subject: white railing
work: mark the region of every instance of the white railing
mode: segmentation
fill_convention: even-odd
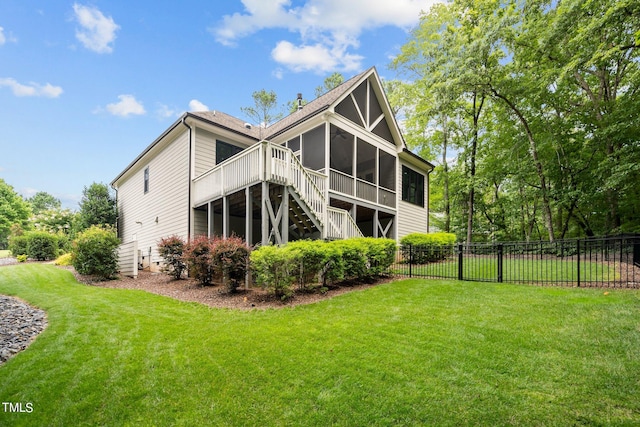
[[[330,172],[330,188],[331,190],[340,192],[345,194],[352,195],[354,194],[354,178],[348,175],[338,171],[331,169]]]
[[[261,163],[262,158],[260,145],[255,145],[226,160],[194,180],[194,204],[197,205],[208,200],[211,200],[229,194],[260,181],[262,168]]]
[[[362,236],[361,232],[346,210],[327,206],[328,177],[324,174],[305,168],[291,150],[282,146],[263,141],[235,155],[198,177],[194,181],[194,205],[198,205],[234,192],[263,180],[292,187],[324,227],[329,238],[342,238]]]
[[[327,215],[328,219],[327,224],[327,238],[334,239],[343,239],[353,237],[362,237],[363,235],[356,223],[346,210],[329,206],[327,209]]]

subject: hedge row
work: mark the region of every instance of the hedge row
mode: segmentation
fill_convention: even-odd
[[[427,234],[423,233],[412,233],[405,236],[400,240],[402,255],[405,262],[410,262],[416,264],[422,264],[430,262],[434,262],[442,260],[446,258],[450,252],[450,247],[455,244],[456,238],[455,234],[441,232]]]
[[[396,248],[396,242],[390,239],[370,238],[355,238],[328,242],[320,241],[295,241],[282,246],[263,246],[253,251],[250,256],[252,268],[257,284],[266,288],[279,298],[286,299],[292,295],[294,284],[301,290],[307,290],[319,284],[325,289],[327,285],[345,280],[367,280],[384,274],[394,260]]]

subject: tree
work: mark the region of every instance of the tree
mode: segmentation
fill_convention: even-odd
[[[272,123],[280,119],[283,115],[281,112],[277,112],[278,107],[277,100],[277,94],[273,91],[267,91],[263,89],[253,92],[252,97],[254,101],[254,107],[242,107],[241,110],[250,120],[262,127],[267,127]]]
[[[115,226],[117,217],[116,205],[116,201],[109,187],[105,184],[93,182],[89,187],[84,186],[82,199],[80,203],[79,222],[80,229],[84,230],[94,225],[99,226]]]
[[[0,248],[7,248],[7,240],[11,232],[12,226],[22,228],[27,227],[29,218],[31,215],[31,209],[28,203],[18,194],[14,191],[13,187],[0,178]]]
[[[61,204],[60,200],[56,198],[52,195],[43,191],[38,192],[32,197],[26,200],[31,204],[33,214],[36,215],[46,210],[59,209],[61,208]]]
[[[316,87],[315,94],[316,98],[328,92],[341,85],[344,81],[344,77],[340,72],[335,72],[329,76],[324,80],[323,85]]]

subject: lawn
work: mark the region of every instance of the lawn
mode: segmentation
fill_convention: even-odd
[[[49,326],[28,349],[0,367],[0,401],[32,403],[33,413],[0,413],[1,425],[398,425],[640,425],[640,291],[534,287],[521,285],[410,279],[398,281],[305,306],[265,311],[238,311],[214,309],[138,291],[98,288],[77,284],[70,273],[52,266],[32,264],[0,267],[0,293],[18,296],[47,311]]]
[[[577,261],[570,259],[538,259],[506,258],[503,262],[503,282],[564,282],[573,283],[577,281]],[[483,257],[465,257],[463,264],[463,276],[465,280],[490,281],[497,281],[498,273],[498,263],[496,257]],[[615,262],[610,263],[581,261],[580,266],[580,277],[582,282],[606,282],[620,280],[620,275],[616,268],[620,264]],[[458,259],[411,266],[411,272],[413,276],[452,278],[458,278]],[[409,264],[395,264],[394,269],[395,274],[409,275]]]
[[[8,250],[0,250],[0,258],[6,258],[11,256],[11,252]]]

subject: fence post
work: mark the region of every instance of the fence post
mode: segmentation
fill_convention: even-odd
[[[413,254],[413,245],[411,244],[409,244],[409,275],[410,279],[412,276],[412,272]]]
[[[576,243],[577,259],[577,287],[580,287],[580,273],[581,275],[580,266],[580,239],[577,239]]]
[[[499,283],[503,283],[503,244],[498,244],[497,247],[497,257],[498,255],[497,263],[498,273],[497,271],[498,276],[497,279]]]
[[[464,280],[463,277],[463,245],[459,243],[458,248],[458,280]]]

